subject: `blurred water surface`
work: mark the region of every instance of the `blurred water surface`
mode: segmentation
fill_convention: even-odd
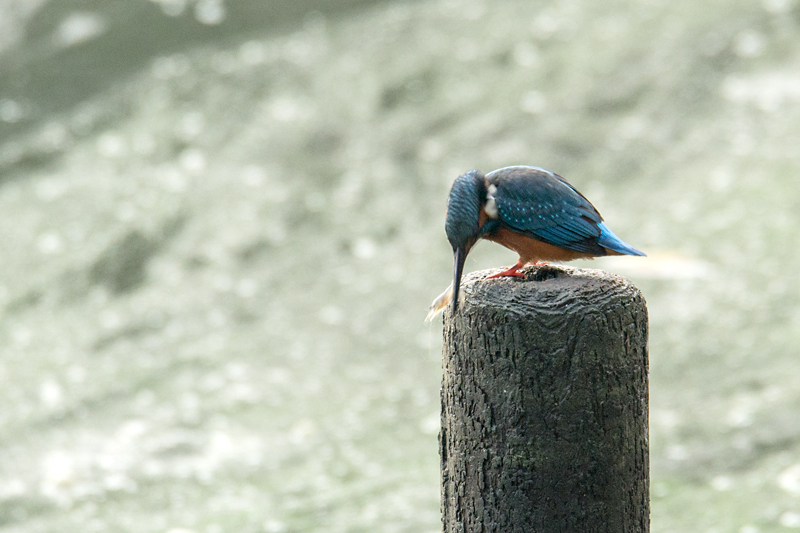
[[[428,303],[450,282],[452,258],[443,231],[445,197],[454,177],[467,170],[531,163],[558,171],[592,199],[616,233],[651,257],[584,263],[628,275],[646,294],[651,312],[651,436],[653,532],[757,532],[800,529],[800,291],[797,272],[800,207],[800,6],[794,0],[628,1],[433,0],[428,2],[185,0],[7,0],[0,5],[0,530],[11,532],[110,531],[153,532],[432,532],[440,530],[437,447],[441,327],[422,324]],[[469,270],[514,263],[513,253],[485,243],[470,257]]]

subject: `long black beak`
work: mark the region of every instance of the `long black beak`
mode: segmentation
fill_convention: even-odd
[[[454,273],[453,290],[452,313],[456,313],[459,299],[459,291],[462,274],[465,261],[468,251],[466,248],[456,248],[454,251]]]

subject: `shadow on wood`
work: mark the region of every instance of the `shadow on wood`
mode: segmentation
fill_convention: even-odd
[[[465,299],[455,316],[445,313],[444,376],[442,390],[442,427],[440,438],[443,525],[445,533],[540,533],[649,532],[648,394],[647,309],[641,293],[627,279],[600,271],[545,265],[525,268],[526,279],[484,279],[493,272],[475,272],[464,279]]]

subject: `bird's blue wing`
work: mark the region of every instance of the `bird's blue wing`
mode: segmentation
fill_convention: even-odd
[[[604,255],[604,251],[597,241],[602,231],[598,226],[602,221],[602,217],[587,199],[556,174],[536,167],[517,166],[503,168],[490,173],[486,177],[487,181],[494,186],[493,195],[497,206],[500,223],[517,232],[557,246],[581,252]]]

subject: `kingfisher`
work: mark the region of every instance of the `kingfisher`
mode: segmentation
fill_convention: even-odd
[[[601,215],[588,199],[559,175],[539,167],[527,166],[509,166],[484,174],[477,170],[467,172],[456,179],[450,191],[446,216],[445,231],[454,253],[454,282],[432,305],[428,318],[429,320],[452,300],[452,312],[457,312],[460,282],[466,257],[480,238],[498,243],[516,252],[520,258],[514,266],[487,278],[514,277],[526,277],[518,270],[527,264],[548,261],[565,261],[611,255],[645,256],[645,254],[621,240],[606,226]]]

